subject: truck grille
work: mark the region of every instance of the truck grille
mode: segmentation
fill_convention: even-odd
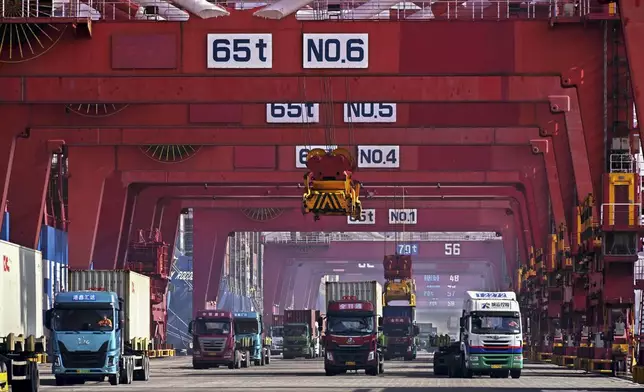
[[[508,349],[510,345],[510,340],[483,340],[483,348],[488,351],[492,351],[497,350],[501,351],[508,350]]]
[[[69,351],[63,343],[60,340],[58,343],[62,359],[62,365],[67,368],[104,368],[106,361],[106,355],[108,342],[105,342],[96,352],[90,351]]]
[[[200,343],[202,351],[209,352],[220,352],[224,351],[226,340],[226,338],[199,338]]]
[[[357,366],[366,364],[366,362],[368,357],[369,351],[356,351],[350,352],[341,350],[339,351],[334,351],[333,354],[335,362],[340,363],[355,362]]]

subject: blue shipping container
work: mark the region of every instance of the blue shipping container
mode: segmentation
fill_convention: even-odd
[[[416,318],[416,311],[415,307],[405,306],[384,306],[383,309],[383,317],[409,317],[413,322]]]
[[[46,225],[42,225],[41,229],[38,248],[42,253],[43,260],[49,260],[58,262],[67,265],[68,261],[68,237],[66,232]]]
[[[3,219],[2,224],[0,228],[0,240],[9,242],[9,234],[10,224],[9,219],[10,217],[9,212],[4,212],[3,215]]]

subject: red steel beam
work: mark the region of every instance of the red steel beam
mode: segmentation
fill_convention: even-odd
[[[435,264],[450,263],[468,263],[472,261],[497,263],[493,260],[499,260],[503,251],[503,242],[499,239],[484,241],[408,241],[402,240],[370,241],[332,242],[328,247],[316,246],[309,247],[305,253],[296,253],[296,243],[288,244],[265,242],[266,251],[274,252],[285,258],[292,258],[296,261],[310,263],[332,261],[347,261],[349,265],[367,262],[381,266],[384,255],[396,253],[396,243],[418,243],[419,255],[413,256],[414,266],[429,263]],[[461,254],[453,255],[451,251],[456,244]],[[337,268],[342,268],[339,263]]]
[[[240,128],[233,131],[228,127],[215,126],[203,127],[174,126],[101,128],[94,127],[64,128],[33,128],[34,134],[41,138],[62,138],[71,146],[108,146],[159,144],[169,145],[184,144],[207,146],[261,146],[316,145],[338,144],[343,145],[396,145],[407,146],[430,145],[528,145],[531,138],[539,139],[539,127],[513,127],[483,128],[449,127],[432,128],[418,127],[403,127],[399,126],[385,127],[379,126],[377,132],[370,128],[334,126],[333,142],[330,143],[327,129],[317,126],[310,127],[273,126]]]
[[[475,76],[411,76],[401,75],[366,76],[357,73],[348,78],[344,76],[307,76],[307,91],[303,96],[301,76],[246,76],[242,78],[225,76],[213,77],[209,74],[199,73],[188,75],[140,76],[90,75],[60,75],[13,77],[0,77],[1,98],[4,103],[38,104],[101,103],[113,104],[118,103],[255,103],[278,102],[326,102],[329,98],[324,86],[333,92],[333,100],[351,102],[417,102],[524,101],[547,100],[548,94],[546,86],[561,85],[561,77],[535,74],[499,76],[487,76],[483,74]]]
[[[242,211],[234,210],[211,209],[194,202],[190,204],[197,210],[207,212],[223,222],[228,232],[245,231],[311,231],[336,232],[359,231],[403,231],[403,224],[388,224],[388,209],[375,209],[376,223],[369,225],[348,225],[346,217],[339,216],[331,217],[322,217],[320,221],[313,221],[312,216],[302,214],[300,210],[284,210],[277,212],[278,218],[266,221],[252,221]],[[404,231],[496,231],[500,232],[514,226],[513,215],[505,208],[491,208],[485,209],[464,207],[449,209],[418,209],[417,225],[408,224],[404,225]]]

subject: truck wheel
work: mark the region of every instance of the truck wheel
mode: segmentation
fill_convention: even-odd
[[[27,374],[30,375],[30,378],[26,380],[17,380],[12,383],[11,390],[15,392],[38,392],[39,390],[40,384],[38,367],[37,363],[33,362],[28,362],[29,369],[27,370]]]
[[[380,362],[378,366],[379,373],[382,374],[385,372],[384,366],[384,362]]]
[[[235,369],[236,361],[231,361],[233,362],[228,363],[228,369]]]
[[[57,375],[55,377],[55,385],[58,386],[65,386],[66,384],[66,380],[63,376]]]
[[[241,353],[237,351],[235,351],[234,358],[234,369],[238,369],[241,368]]]
[[[262,359],[256,359],[254,360],[253,361],[253,365],[256,366],[261,366],[262,362]]]
[[[117,374],[111,375],[108,376],[109,383],[114,386],[118,386],[120,383],[120,376],[117,372]]]
[[[244,352],[243,357],[244,355],[244,359],[241,362],[241,368],[248,368],[249,366],[249,359],[248,352]]]
[[[148,381],[149,379],[149,358],[145,356],[143,356],[141,362],[141,369],[137,370],[134,370],[133,376],[133,380],[136,381]],[[193,359],[193,368],[195,368],[195,363]]]
[[[521,375],[521,369],[512,369],[511,371],[510,369],[510,374],[511,378],[515,379],[519,379]]]
[[[268,365],[270,364],[271,359],[270,355],[267,355],[265,358],[265,364]]]
[[[332,370],[327,368],[325,368],[325,375],[328,376],[334,376],[335,374],[336,373]]]

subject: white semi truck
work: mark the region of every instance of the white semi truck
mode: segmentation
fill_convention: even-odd
[[[448,373],[450,377],[471,377],[475,374],[488,375],[494,378],[520,378],[523,365],[523,351],[521,317],[519,305],[514,292],[489,292],[467,291],[460,321],[460,330],[459,334],[460,346],[459,354],[450,359]]]

